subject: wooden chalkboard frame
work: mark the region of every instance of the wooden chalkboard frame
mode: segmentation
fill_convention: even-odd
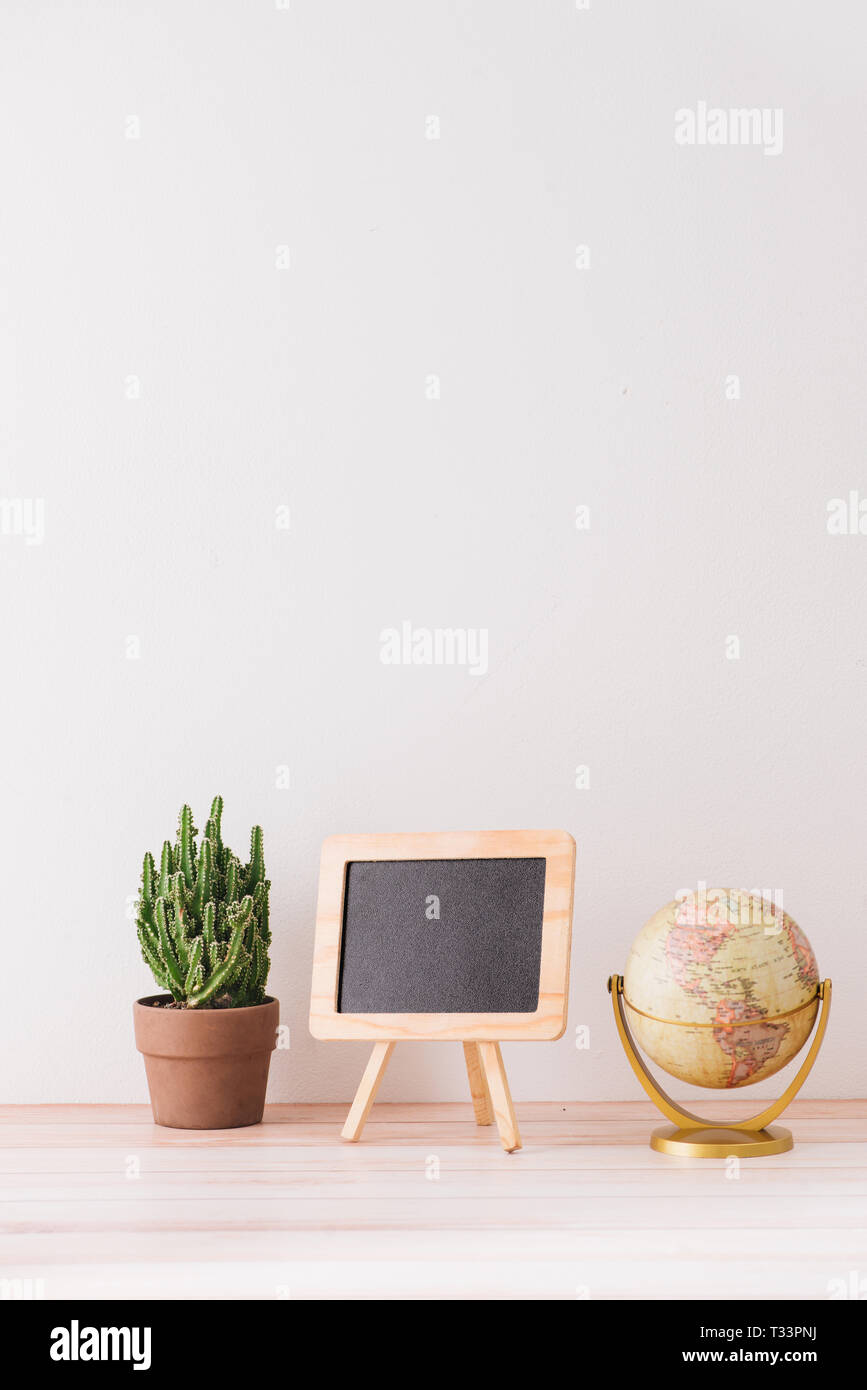
[[[504,831],[337,835],[324,840],[321,857],[309,1025],[316,1039],[371,1040],[382,1043],[411,1040],[449,1040],[478,1043],[511,1040],[556,1040],[566,1028],[576,848],[574,838],[562,830],[516,830]],[[354,862],[441,859],[542,858],[546,859],[538,1007],[533,1013],[381,1013],[357,1014],[337,1012],[347,864]]]

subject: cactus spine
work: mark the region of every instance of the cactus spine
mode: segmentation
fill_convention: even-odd
[[[246,866],[223,844],[221,830],[223,798],[216,796],[198,849],[191,808],[185,805],[180,812],[176,844],[164,841],[158,875],[152,854],[144,856],[137,916],[137,931],[143,957],[159,987],[188,1008],[253,1005],[263,1002],[270,964],[269,883],[265,875],[262,827],[252,827],[250,859]]]

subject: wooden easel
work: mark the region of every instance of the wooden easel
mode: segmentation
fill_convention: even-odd
[[[576,843],[568,833],[557,829],[336,835],[328,838],[322,847],[310,1005],[310,1031],[316,1039],[373,1042],[373,1049],[342,1131],[344,1140],[359,1141],[396,1041],[462,1042],[476,1124],[484,1127],[496,1123],[505,1152],[521,1149],[521,1139],[500,1049],[501,1041],[554,1041],[563,1035],[566,1025]],[[545,860],[540,956],[538,964],[536,1007],[529,1011],[492,1011],[482,1007],[458,1012],[430,1007],[425,1012],[344,1010],[340,1005],[347,880],[352,864],[479,860]],[[418,891],[419,910],[427,903],[422,879]]]
[[[519,1131],[499,1044],[491,1041],[463,1041],[463,1048],[476,1122],[479,1126],[488,1126],[496,1122],[503,1148],[507,1153],[522,1148]],[[349,1143],[358,1141],[375,1100],[376,1094],[395,1045],[394,1041],[375,1043],[341,1134]]]

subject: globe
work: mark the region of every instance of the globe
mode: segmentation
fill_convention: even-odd
[[[812,1030],[819,1004],[817,963],[811,945],[800,927],[775,903],[756,894],[731,889],[702,889],[680,896],[654,914],[636,936],[625,967],[623,997],[626,1016],[633,1039],[662,1070],[690,1084],[719,1089],[747,1086],[774,1075],[796,1055]]]

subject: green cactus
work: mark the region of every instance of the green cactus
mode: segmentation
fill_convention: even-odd
[[[219,796],[214,799],[200,846],[195,845],[197,833],[190,808],[185,805],[180,812],[176,844],[164,841],[158,875],[150,852],[144,858],[137,914],[137,932],[143,958],[161,989],[171,994],[175,1003],[188,1007],[240,1007],[262,1003],[270,965],[269,889],[265,871],[262,828],[252,828],[250,858],[246,866],[222,843],[221,826],[223,800]]]

